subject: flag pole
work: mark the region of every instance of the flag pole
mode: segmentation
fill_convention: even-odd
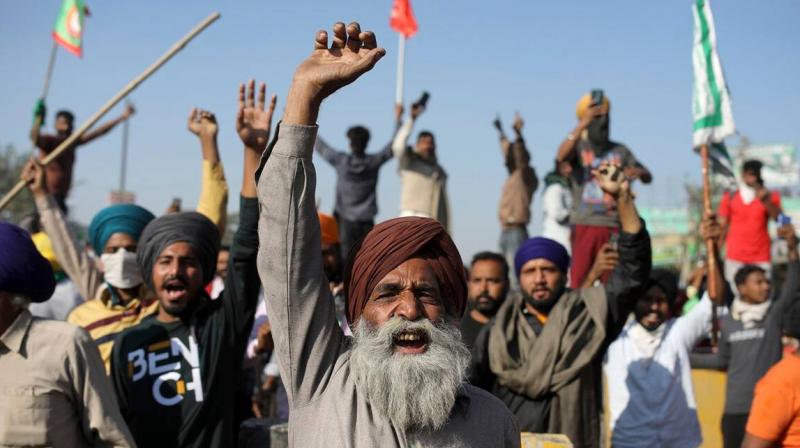
[[[44,100],[48,94],[50,82],[52,77],[57,50],[58,44],[54,41],[52,42],[52,46],[49,61],[47,68],[42,92],[41,97]]]
[[[117,93],[53,151],[40,161],[41,165],[46,166],[72,146],[84,133],[101,119],[105,114],[154,73],[159,69],[192,40],[220,17],[219,12],[214,12],[207,17],[197,25],[143,72],[131,81],[121,90]],[[3,210],[16,195],[25,188],[26,182],[21,179],[13,188],[0,199],[0,210]]]
[[[717,346],[718,338],[717,305],[721,291],[718,291],[718,278],[719,273],[717,263],[717,250],[716,245],[713,239],[706,239],[707,261],[707,289],[709,297],[712,302],[712,334],[711,340],[713,348]],[[709,169],[709,151],[708,144],[702,144],[701,149],[703,188],[703,201],[704,215],[709,215],[712,213],[710,176]]]
[[[396,91],[396,95],[395,99],[397,105],[403,105],[404,72],[405,58],[405,50],[406,38],[403,33],[398,33],[399,38],[398,51],[397,78]]]
[[[123,123],[123,137],[121,153],[120,176],[120,180],[119,189],[120,195],[126,191],[126,183],[127,159],[129,136],[129,126],[130,120],[125,120]],[[130,105],[130,101],[126,101],[126,105]]]

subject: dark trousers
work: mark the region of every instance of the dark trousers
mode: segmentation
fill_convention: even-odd
[[[742,444],[745,434],[745,430],[749,414],[723,414],[721,426],[723,437],[724,448],[740,448]]]
[[[366,235],[374,226],[374,221],[351,221],[344,219],[337,215],[336,218],[338,223],[340,240],[341,252],[343,260],[348,260],[350,248]]]

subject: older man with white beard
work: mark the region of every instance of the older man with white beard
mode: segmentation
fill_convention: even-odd
[[[256,175],[260,208],[258,264],[275,341],[275,351],[290,403],[289,441],[297,447],[406,447],[410,446],[519,447],[519,434],[512,415],[498,399],[463,382],[469,354],[461,341],[457,324],[466,303],[466,284],[460,255],[442,226],[430,218],[401,218],[377,225],[353,251],[345,273],[348,320],[354,328],[354,338],[345,338],[337,324],[330,290],[322,268],[319,225],[315,207],[316,180],[311,156],[317,131],[316,120],[322,100],[368,71],[385,53],[371,32],[361,32],[358,24],[336,23],[330,48],[326,31],[317,32],[314,53],[297,68],[287,101],[284,117]]]

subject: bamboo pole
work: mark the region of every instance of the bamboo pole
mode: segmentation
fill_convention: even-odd
[[[87,131],[94,125],[111,109],[181,50],[194,38],[220,17],[219,12],[214,12],[207,17],[197,25],[187,34],[173,45],[170,49],[129,83],[109,100],[96,112],[52,152],[39,162],[45,167],[69,148]],[[0,201],[0,210],[4,209],[8,204],[26,185],[25,181],[20,180]]]
[[[713,348],[717,346],[718,338],[718,328],[717,305],[720,298],[721,291],[717,291],[719,271],[717,264],[717,250],[715,242],[711,239],[706,239],[707,261],[707,290],[712,303],[712,336],[711,340]],[[709,167],[709,150],[707,144],[702,144],[701,149],[703,188],[703,202],[704,216],[713,213],[711,199],[711,189]]]

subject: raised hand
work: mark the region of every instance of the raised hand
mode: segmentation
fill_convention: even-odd
[[[127,120],[128,119],[135,114],[136,111],[134,107],[131,103],[126,103],[125,108],[121,116],[123,120]]]
[[[425,110],[425,106],[420,104],[412,104],[410,111],[410,115],[412,119],[413,120],[417,119]]]
[[[21,174],[21,180],[25,181],[30,189],[34,197],[42,196],[47,194],[47,190],[45,180],[45,171],[38,161],[33,158],[31,158],[24,167]]]
[[[522,129],[524,125],[524,122],[521,116],[518,111],[516,112],[515,113],[515,117],[512,126],[513,130],[515,131],[517,135],[521,135]]]
[[[245,147],[259,151],[265,149],[268,142],[271,129],[273,115],[276,105],[277,97],[274,93],[271,97],[269,106],[265,108],[266,94],[266,83],[260,82],[258,90],[258,102],[255,98],[255,80],[251,79],[246,86],[243,82],[239,87],[238,106],[236,121],[236,130]]]
[[[377,61],[385,55],[385,50],[378,47],[375,35],[370,31],[362,32],[358,23],[354,22],[347,26],[340,22],[333,26],[334,37],[328,48],[328,32],[321,30],[316,34],[314,51],[295,71],[284,117],[284,121],[290,124],[312,124],[316,122],[316,118],[321,101],[342,87],[348,85],[373,68]]]
[[[194,108],[190,113],[188,121],[188,129],[194,134],[201,138],[216,138],[218,131],[218,127],[216,119],[213,113],[205,110]]]
[[[604,160],[597,168],[592,171],[593,174],[601,189],[606,193],[616,199],[623,195],[631,195],[630,186],[630,182],[627,178],[618,164],[612,164]]]
[[[700,226],[700,234],[703,240],[712,240],[718,243],[723,233],[722,228],[718,221],[713,213],[707,213],[702,220]]]

